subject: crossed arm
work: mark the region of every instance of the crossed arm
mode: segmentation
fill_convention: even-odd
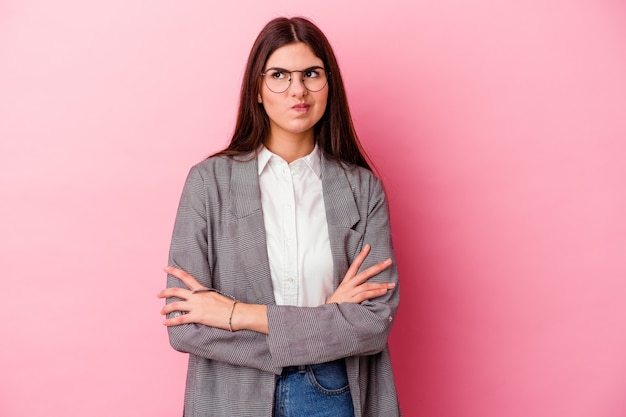
[[[267,305],[242,303],[214,291],[197,291],[205,289],[193,276],[180,269],[169,266],[164,269],[168,274],[174,276],[182,281],[188,289],[180,288],[166,288],[158,293],[158,298],[167,298],[174,297],[182,300],[170,303],[164,306],[160,313],[164,315],[178,311],[187,313],[178,316],[165,319],[163,323],[167,327],[185,324],[195,323],[226,330],[249,330],[264,334],[269,334],[267,311]],[[368,279],[378,274],[391,266],[391,259],[385,260],[359,272],[360,267],[370,251],[370,246],[366,244],[349,268],[341,283],[333,294],[327,299],[326,304],[352,303],[357,304],[384,295],[395,287],[395,282],[367,282]]]
[[[211,160],[190,171],[178,211],[170,254],[170,264],[177,268],[167,267],[168,287],[157,296],[168,299],[161,313],[167,315],[164,321],[173,349],[207,359],[277,373],[285,366],[319,363],[351,356],[376,354],[385,348],[399,301],[396,266],[388,258],[393,258],[388,212],[382,184],[366,172],[350,172],[353,184],[343,180],[342,192],[358,193],[358,223],[348,230],[349,224],[339,222],[329,223],[345,245],[336,255],[336,267],[346,272],[341,283],[325,304],[315,307],[276,306],[268,302],[269,294],[261,293],[264,301],[235,302],[231,298],[209,291],[193,292],[207,287],[214,288],[209,265],[216,259],[207,259],[206,254],[217,254],[213,245],[233,242],[224,240],[222,217],[230,219],[231,213],[213,212],[221,199],[230,196],[229,182],[218,178],[218,173],[231,172],[230,165],[222,167],[228,160]],[[247,256],[261,256],[264,248],[260,242],[246,244]],[[256,211],[245,219],[244,226],[259,219]],[[368,242],[360,253],[351,257],[361,242]],[[231,295],[245,294],[247,289],[240,288]],[[258,239],[258,235],[248,234],[245,239]],[[208,222],[208,218],[220,220],[214,224]],[[250,272],[259,266],[250,264]],[[207,190],[211,190],[214,195],[208,197]],[[240,249],[232,247],[227,252]],[[229,263],[228,268],[238,267]],[[215,288],[224,289],[224,284]]]

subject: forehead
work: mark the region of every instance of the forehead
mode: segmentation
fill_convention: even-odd
[[[316,56],[312,49],[307,44],[300,42],[285,45],[275,50],[269,57],[265,66],[267,68],[277,67],[292,70],[308,68],[314,66],[323,66],[322,60]]]

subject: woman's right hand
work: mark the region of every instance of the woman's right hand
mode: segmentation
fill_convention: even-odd
[[[378,274],[388,268],[392,263],[391,258],[370,267],[358,273],[358,271],[370,250],[370,245],[366,244],[350,266],[342,282],[331,296],[326,302],[326,304],[348,302],[353,303],[357,303],[384,295],[395,287],[395,283],[389,282],[365,282],[370,278]]]

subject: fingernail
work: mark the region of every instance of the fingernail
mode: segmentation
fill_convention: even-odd
[[[396,284],[394,283],[388,283],[387,286],[388,289],[392,289],[396,287]]]

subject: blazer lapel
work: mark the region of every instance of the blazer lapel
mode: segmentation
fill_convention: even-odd
[[[257,158],[253,155],[249,155],[242,161],[232,161],[230,191],[231,209],[236,221],[231,230],[239,251],[235,256],[239,257],[255,295],[255,302],[267,304],[275,304],[269,264],[258,176]],[[353,193],[344,168],[337,162],[322,155],[322,184],[332,257],[334,262],[334,280],[335,288],[340,284],[350,264],[363,245],[363,235],[352,228],[361,219]],[[253,239],[244,238],[253,235]]]
[[[235,159],[232,164],[231,173],[230,193],[231,209],[236,221],[231,227],[231,236],[235,240],[238,253],[234,254],[242,264],[244,270],[254,292],[255,298],[254,302],[265,304],[275,304],[267,251],[266,236],[264,225],[258,176],[257,160],[255,154],[250,154],[242,160]]]
[[[331,250],[334,262],[334,270],[335,288],[340,284],[350,264],[363,244],[363,235],[351,228],[361,219],[353,193],[344,168],[337,162],[322,155],[322,184]]]

